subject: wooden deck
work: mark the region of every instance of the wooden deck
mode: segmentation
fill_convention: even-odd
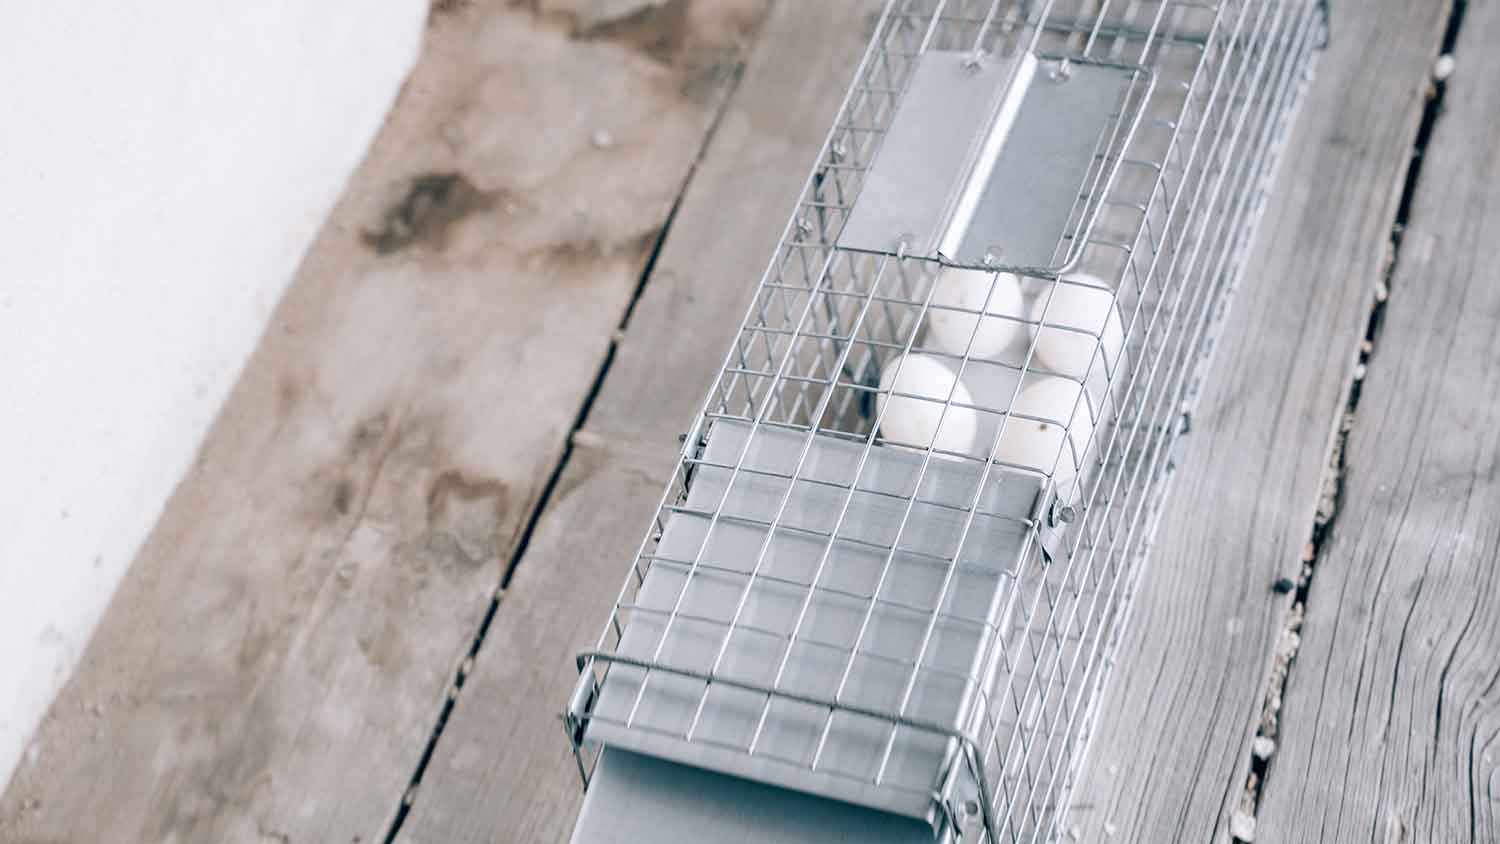
[[[423,59],[376,144],[313,248],[236,389],[0,804],[0,842],[566,842],[581,792],[556,716],[573,682],[572,654],[594,638],[675,457],[678,433],[698,407],[844,90],[880,0],[437,2]],[[1500,292],[1486,258],[1499,237],[1500,59],[1484,47],[1500,34],[1500,4],[1476,1],[1463,17],[1440,115],[1426,130],[1432,67],[1450,23],[1450,0],[1335,0],[1333,43],[1319,65],[1189,437],[1171,502],[1109,688],[1068,825],[1081,840],[1145,842],[1260,841],[1500,841],[1500,401]],[[1416,180],[1407,180],[1417,143],[1426,144]]]

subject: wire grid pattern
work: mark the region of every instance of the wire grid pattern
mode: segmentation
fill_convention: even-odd
[[[620,723],[755,756],[775,753],[764,737],[780,703],[817,710],[821,726],[786,763],[878,786],[894,778],[903,736],[923,732],[942,740],[944,764],[926,786],[939,832],[978,828],[989,842],[1055,839],[1161,506],[1180,426],[1235,283],[1300,92],[1326,25],[1315,0],[992,0],[892,0],[698,421],[596,649],[579,657],[590,695],[614,672],[634,671],[634,699]],[[1027,313],[992,311],[993,287],[978,307],[953,306],[937,295],[946,269],[934,260],[842,249],[837,241],[920,55],[929,49],[1009,53],[1021,48],[1044,58],[1138,69],[1083,181],[1057,255],[1066,272],[1023,274]],[[955,608],[971,537],[980,523],[1010,525],[1021,538],[1013,556],[989,567],[1001,607],[970,614]],[[881,423],[898,402],[931,403],[939,429],[962,414],[978,420],[975,446],[961,449],[888,437]],[[1070,515],[1054,553],[1044,553],[1042,535],[1051,512],[987,509],[992,487],[1023,476],[1050,482]],[[899,374],[913,352],[944,361],[961,384],[978,373],[1003,373],[1004,388],[983,397],[908,391]],[[1059,321],[1052,309],[1075,289],[1106,291],[1123,340],[1112,350],[1102,332]],[[880,725],[880,753],[843,769],[824,757],[844,715]],[[668,725],[637,723],[648,686],[656,677],[688,683],[698,701]],[[755,702],[749,728],[729,738],[708,735],[704,714],[715,690],[731,689]],[[1076,385],[1069,407],[1038,412],[1016,404],[1029,378],[1063,378]],[[776,571],[771,546],[789,533],[820,547],[814,567],[794,574]],[[854,688],[862,659],[882,660],[905,676],[892,694],[869,699]],[[957,520],[947,547],[915,549],[907,535],[913,519],[936,511]],[[1088,344],[1082,367],[1049,367],[1036,353],[1049,329]],[[796,611],[774,624],[757,626],[746,615],[765,584],[790,591]],[[855,586],[835,583],[838,554],[849,545],[884,558],[875,575]],[[1019,461],[1004,448],[1008,434],[1029,425],[1055,427],[1050,454]],[[820,640],[813,619],[828,600],[853,607],[852,639]],[[771,640],[770,670],[736,671],[732,641],[749,632]],[[971,355],[977,334],[994,319],[1021,326],[1006,357]],[[852,503],[874,497],[900,516],[875,538],[852,527]],[[717,576],[732,585],[731,612],[695,614],[693,583]],[[791,681],[807,644],[836,654],[835,671],[812,686]],[[946,311],[973,324],[962,352],[933,346],[930,323]],[[912,597],[891,590],[899,560],[929,569],[936,592]],[[704,659],[674,660],[672,630],[692,625],[715,644]],[[900,654],[876,653],[874,628],[899,616],[915,634]],[[691,553],[671,557],[659,552],[673,520],[699,523]],[[586,703],[570,709],[569,726],[585,780],[594,758],[582,732],[591,714]],[[771,506],[749,515],[728,506],[733,490],[769,483]],[[973,658],[954,668],[941,659],[946,630],[969,629]],[[748,527],[748,564],[726,564],[713,540]],[[831,442],[853,455],[853,468],[831,475],[812,468]],[[924,708],[919,700],[938,674],[950,675],[951,707]],[[652,571],[674,573],[666,604],[640,600]],[[897,490],[870,478],[895,453],[910,470]],[[787,461],[751,460],[756,445],[773,438],[792,445]],[[798,518],[810,494],[833,501],[822,522]],[[631,625],[654,632],[645,650],[620,647]],[[727,459],[708,444],[730,426],[740,433]],[[691,492],[712,475],[713,501]],[[976,785],[971,798],[955,785],[965,775]],[[1010,267],[986,273],[992,284]]]

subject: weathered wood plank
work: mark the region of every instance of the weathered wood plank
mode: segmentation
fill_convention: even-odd
[[[1470,7],[1455,53],[1460,58],[1426,154],[1375,353],[1370,362],[1345,456],[1347,472],[1337,525],[1324,547],[1307,599],[1300,649],[1283,700],[1279,751],[1270,765],[1259,814],[1258,840],[1273,842],[1500,842],[1500,473],[1500,289],[1493,270],[1493,246],[1500,238],[1500,205],[1493,200],[1500,175],[1500,88],[1500,59],[1490,47],[1500,34],[1500,5],[1474,2]]]
[[[1131,626],[1124,637],[1069,823],[1086,839],[1162,842],[1221,840],[1245,779],[1269,658],[1290,600],[1271,591],[1273,581],[1296,572],[1312,520],[1331,432],[1344,398],[1371,293],[1383,269],[1384,251],[1448,3],[1360,2],[1334,2],[1334,38],[1303,106],[1283,167],[1198,408],[1156,545],[1140,586]]]
[[[577,771],[557,718],[577,676],[570,670],[574,653],[593,644],[661,494],[679,448],[677,438],[699,407],[789,213],[855,67],[880,0],[779,3],[689,190],[613,366],[565,473],[508,590],[439,746],[400,840],[412,844],[567,841],[582,794]]]
[[[764,0],[706,3],[492,2],[436,2],[423,57],[371,153],[313,248],[201,452],[114,601],[76,673],[39,732],[37,761],[21,769],[0,805],[0,840],[374,842],[388,824],[425,745],[441,700],[598,368],[646,259],[719,110],[739,55],[766,10]]]

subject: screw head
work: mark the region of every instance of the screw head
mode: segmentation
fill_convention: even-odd
[[[972,798],[964,801],[958,806],[958,819],[957,840],[961,842],[976,842],[984,840],[983,819],[981,813],[981,806],[977,800]]]

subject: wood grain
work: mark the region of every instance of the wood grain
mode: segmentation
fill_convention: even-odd
[[[688,192],[612,368],[531,545],[523,557],[438,748],[400,840],[409,844],[459,844],[463,842],[566,842],[583,793],[558,717],[574,684],[573,655],[595,641],[669,476],[679,447],[677,437],[697,412],[823,140],[869,33],[868,16],[878,10],[878,0],[778,3]]]
[[[1270,590],[1278,577],[1295,575],[1311,525],[1331,433],[1344,398],[1374,285],[1381,279],[1386,244],[1448,3],[1334,2],[1334,39],[1309,90],[1202,395],[1162,523],[1112,675],[1068,824],[1086,841],[1195,842],[1225,840],[1227,821],[1243,787],[1268,664],[1290,600]]]
[[[585,1],[524,4],[494,1],[435,3],[423,56],[372,150],[312,249],[210,435],[114,600],[77,671],[39,731],[36,762],[21,768],[0,804],[0,841],[372,842],[384,833],[428,739],[438,708],[576,414],[765,8],[764,0],[706,3],[613,3],[607,16]]]
[[[1455,50],[1458,62],[1423,165],[1374,356],[1369,364],[1348,446],[1346,481],[1339,516],[1309,589],[1300,645],[1281,710],[1281,747],[1267,775],[1256,838],[1271,842],[1500,842],[1500,477],[1500,289],[1493,270],[1493,245],[1500,240],[1500,207],[1493,188],[1500,178],[1500,153],[1492,142],[1500,130],[1500,59],[1490,47],[1500,32],[1500,5],[1472,3]]]

